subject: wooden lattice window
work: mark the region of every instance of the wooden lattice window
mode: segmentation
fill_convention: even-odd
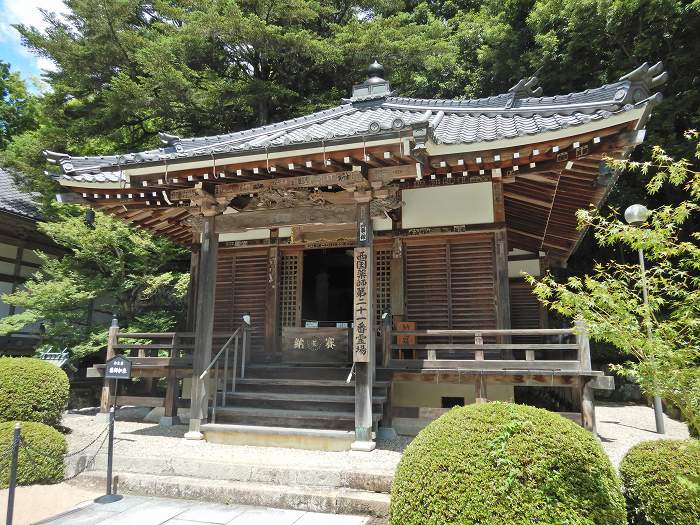
[[[391,268],[392,248],[389,244],[388,246],[380,246],[375,249],[375,271],[376,275],[375,294],[375,309],[377,334],[380,335],[381,331],[383,313],[390,311],[391,305]]]
[[[282,327],[297,327],[301,326],[301,302],[303,267],[303,252],[295,253],[282,253],[280,259],[280,274],[279,317],[278,328],[281,334]]]

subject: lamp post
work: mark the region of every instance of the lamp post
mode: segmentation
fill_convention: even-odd
[[[649,216],[650,212],[644,205],[638,204],[633,204],[626,209],[624,213],[624,217],[627,223],[633,226],[639,226],[643,224]],[[655,392],[653,397],[656,429],[658,434],[665,434],[665,430],[663,416],[663,410],[661,398]],[[643,248],[638,249],[643,299],[644,304],[648,309],[648,293]],[[652,328],[650,318],[646,320],[648,338],[652,340]]]

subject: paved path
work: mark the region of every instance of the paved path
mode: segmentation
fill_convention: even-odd
[[[191,501],[133,496],[125,496],[121,501],[107,504],[89,502],[70,512],[46,521],[41,521],[42,525],[364,525],[369,523],[369,517],[339,515],[238,505],[209,504]]]
[[[72,508],[82,502],[93,499],[104,493],[104,488],[99,490],[75,486],[64,483],[52,485],[43,485],[21,486],[17,487],[15,495],[14,516],[13,525],[26,525],[37,522]],[[3,488],[0,492],[0,523],[4,524],[7,508],[8,490]]]

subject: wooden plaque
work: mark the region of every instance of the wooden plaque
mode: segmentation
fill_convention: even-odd
[[[349,341],[350,337],[348,328],[323,327],[319,328],[283,327],[281,342],[282,358],[285,363],[348,363],[350,358],[349,351]]]
[[[353,340],[353,356],[354,362],[369,362],[370,352],[372,341],[373,319],[371,295],[371,248],[367,246],[354,248],[354,317]]]
[[[396,342],[399,347],[410,347],[416,344],[416,336],[408,335],[396,335]],[[400,331],[409,331],[416,330],[416,322],[404,321],[395,321],[395,330]]]

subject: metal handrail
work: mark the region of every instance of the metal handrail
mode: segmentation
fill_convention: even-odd
[[[203,380],[208,373],[211,368],[217,361],[221,355],[228,347],[241,330],[242,327],[238,327],[233,333],[205,369],[200,376],[200,380]]]
[[[241,344],[242,348],[241,367],[240,377],[245,378],[245,367],[247,340],[247,330],[250,324],[246,323],[237,328],[217,353],[199,377],[202,382],[208,374],[210,370],[219,360],[222,355],[224,356],[222,399],[222,407],[226,406],[226,399],[228,392],[228,376],[229,350],[233,342],[234,348],[231,379],[231,393],[235,392],[238,362],[239,344],[239,339],[242,339]],[[219,393],[219,366],[214,367],[214,391],[211,422],[215,424]]]

